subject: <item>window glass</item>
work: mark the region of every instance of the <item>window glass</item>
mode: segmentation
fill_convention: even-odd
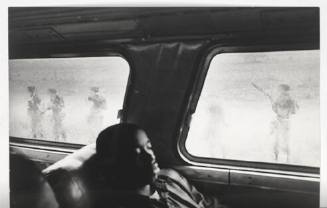
[[[186,142],[186,149],[192,156],[260,162],[281,163],[316,167],[320,166],[319,91],[319,50],[311,51],[292,51],[249,53],[236,53],[220,54],[214,57],[210,65],[204,85],[192,121]]]
[[[38,139],[83,144],[94,142],[100,130],[107,126],[118,122],[117,113],[122,107],[129,74],[129,65],[122,57],[92,57],[90,58],[61,58],[39,59],[21,59],[9,61],[9,68],[10,126],[10,136],[34,139]]]

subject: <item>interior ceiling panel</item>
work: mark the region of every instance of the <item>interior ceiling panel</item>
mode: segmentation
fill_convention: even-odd
[[[150,17],[142,19],[142,26],[147,34],[151,36],[165,36],[188,35],[207,34],[211,34],[214,29],[209,13],[203,13],[201,14],[178,14],[174,16],[168,15],[162,15],[155,18]]]
[[[273,11],[275,10],[262,11],[262,20],[265,27],[266,28],[274,29],[279,28],[294,28],[298,27],[302,28],[307,27],[305,28],[312,27],[319,27],[319,13],[315,10],[299,9],[297,10],[287,10]]]
[[[14,27],[40,26],[42,25],[65,24],[81,22],[89,22],[117,20],[128,19],[133,19],[152,16],[168,15],[169,14],[191,12],[204,12],[208,10],[205,8],[171,8],[167,7],[157,8],[146,7],[146,8],[135,7],[131,8],[107,7],[92,7],[88,8],[84,7],[71,8],[59,7],[55,8],[9,8],[9,28]]]
[[[60,41],[65,39],[56,31],[52,28],[35,28],[37,29],[17,30],[11,31],[10,36],[16,41],[21,43],[38,42],[47,42]]]
[[[137,21],[133,20],[121,20],[119,21],[110,21],[104,22],[86,23],[68,24],[55,26],[55,29],[62,34],[69,33],[73,33],[82,32],[80,33],[87,32],[100,32],[104,31],[107,32],[128,31],[136,30],[137,28]]]
[[[313,39],[319,37],[319,8],[234,8],[230,7],[222,8],[170,8],[166,7],[160,8],[108,8],[104,7],[94,8],[81,7],[73,8],[66,8],[9,8],[9,40],[11,44],[25,44],[29,42],[53,42],[93,40],[119,41],[119,39],[124,40],[139,40],[155,38],[179,38],[183,39],[196,36],[205,39],[227,35],[231,37],[242,37],[242,34],[247,33],[254,37],[262,37],[272,33],[282,34],[286,39],[294,37],[294,33],[299,37],[307,38],[308,34]],[[274,38],[273,35],[268,38]]]
[[[71,39],[79,39],[87,36],[89,40],[95,38],[101,39],[105,39],[113,36],[120,37],[125,37],[127,33],[129,37],[137,37],[142,35],[144,33],[138,29],[138,22],[135,20],[119,20],[117,21],[110,21],[90,23],[85,23],[67,24],[54,26],[54,29],[62,35],[66,40]]]
[[[210,13],[210,17],[216,31],[221,33],[226,32],[233,32],[238,31],[242,32],[254,30],[259,30],[262,28],[262,24],[259,10],[253,10],[256,12],[250,12],[246,10],[240,10],[242,11],[222,12],[214,12]]]

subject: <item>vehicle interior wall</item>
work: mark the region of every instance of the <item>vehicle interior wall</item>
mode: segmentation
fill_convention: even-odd
[[[197,103],[189,103],[190,99],[198,93],[193,91],[194,84],[200,75],[204,73],[213,55],[217,53],[245,51],[293,50],[306,48],[310,49],[315,47],[306,43],[291,43],[285,44],[283,38],[279,41],[272,44],[267,41],[257,45],[248,45],[245,43],[241,46],[229,40],[213,41],[206,40],[190,41],[175,41],[171,42],[128,44],[103,46],[97,47],[86,44],[81,44],[73,48],[66,47],[63,56],[96,56],[100,54],[120,54],[128,61],[131,67],[130,81],[126,93],[123,116],[123,120],[134,123],[144,127],[153,141],[154,149],[157,153],[159,162],[164,166],[181,165],[186,164],[181,158],[178,152],[176,144],[182,127],[182,123],[185,123],[185,113],[191,113],[187,106],[192,104],[193,110]],[[31,47],[31,51],[35,50],[47,57],[52,56],[60,56],[60,49],[66,45],[51,48]]]
[[[178,134],[185,110],[189,100],[189,96],[192,92],[191,87],[197,76],[203,70],[199,67],[207,61],[205,54],[207,55],[217,43],[213,43],[209,41],[180,41],[178,42],[146,43],[142,44],[128,44],[124,45],[124,53],[128,54],[127,59],[132,69],[130,84],[125,100],[124,119],[129,122],[136,123],[148,130],[149,135],[152,140],[155,153],[157,154],[159,164],[163,167],[174,167],[187,164],[181,159],[176,146]],[[224,176],[223,182],[217,184],[217,181],[198,178],[186,171],[182,172],[187,175],[204,193],[219,195],[225,202],[233,207],[244,207],[242,206],[262,207],[267,201],[270,207],[316,207],[319,196],[319,190],[309,193],[269,189],[244,185],[229,185],[230,175]],[[242,47],[233,47],[233,50],[257,50],[257,46],[244,46]],[[302,48],[301,44],[289,44],[286,48]],[[56,161],[38,161],[42,167]],[[199,171],[198,177],[207,173]],[[268,49],[272,45],[259,47]],[[273,46],[279,50],[284,47]],[[225,51],[228,51],[225,46]]]
[[[70,14],[60,20],[53,18],[50,23],[42,20],[43,15],[54,16],[59,11],[54,9],[48,14],[35,10],[35,16],[24,19],[22,13],[10,25],[10,58],[86,57],[91,56],[120,55],[127,60],[131,68],[131,74],[129,84],[127,88],[122,120],[138,124],[146,129],[152,141],[158,160],[162,167],[180,167],[187,164],[178,153],[177,142],[191,105],[197,105],[189,102],[194,94],[193,85],[211,61],[209,54],[216,53],[243,51],[268,51],[310,49],[319,49],[319,32],[317,8],[305,9],[294,12],[290,9],[244,8],[220,11],[219,9],[207,10],[192,13],[193,9],[188,9],[175,11],[167,9],[156,12],[143,11],[132,15],[125,11],[109,16],[107,10],[97,9],[93,10],[100,13],[93,18],[84,9],[76,10],[62,11]],[[318,207],[319,190],[315,189],[314,193],[267,189],[267,187],[251,187],[251,184],[245,185],[229,184],[230,175],[223,175],[223,184],[210,179],[211,174],[204,178],[184,171],[199,188],[207,193],[221,195],[225,201],[233,207]],[[43,167],[64,157],[68,152],[64,152],[58,157],[56,150],[52,150],[42,158],[38,155],[32,156]],[[102,26],[109,28],[108,24],[115,29],[99,30]],[[185,29],[184,24],[192,25],[191,29]],[[241,17],[245,17],[243,22],[236,21]],[[202,177],[207,173],[203,170]]]

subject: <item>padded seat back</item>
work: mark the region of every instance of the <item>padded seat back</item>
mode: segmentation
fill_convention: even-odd
[[[62,208],[91,208],[91,198],[89,189],[85,182],[87,179],[81,175],[79,171],[68,171],[64,169],[56,169],[51,172],[46,176],[53,190],[58,201]]]
[[[95,160],[95,145],[88,145],[79,150],[63,159],[46,168],[43,172],[53,189],[55,193],[57,200],[62,208],[88,208],[95,207],[94,204],[102,194],[98,191],[105,191],[102,185],[101,178],[97,174],[97,162],[99,162]]]

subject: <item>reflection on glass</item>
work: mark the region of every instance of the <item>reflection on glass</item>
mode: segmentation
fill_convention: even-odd
[[[212,61],[208,73],[191,125],[186,142],[186,147],[189,153],[196,156],[251,161],[281,163],[320,167],[319,91],[319,51],[285,51],[280,52],[246,53],[224,54],[217,55]]]
[[[40,139],[73,143],[87,144],[95,141],[98,133],[105,127],[118,122],[117,115],[118,110],[122,108],[123,101],[129,74],[129,68],[128,64],[124,59],[117,57],[99,57],[95,58],[76,58],[30,59],[10,60],[9,64],[10,88],[9,94],[10,100],[10,135],[16,137]]]

